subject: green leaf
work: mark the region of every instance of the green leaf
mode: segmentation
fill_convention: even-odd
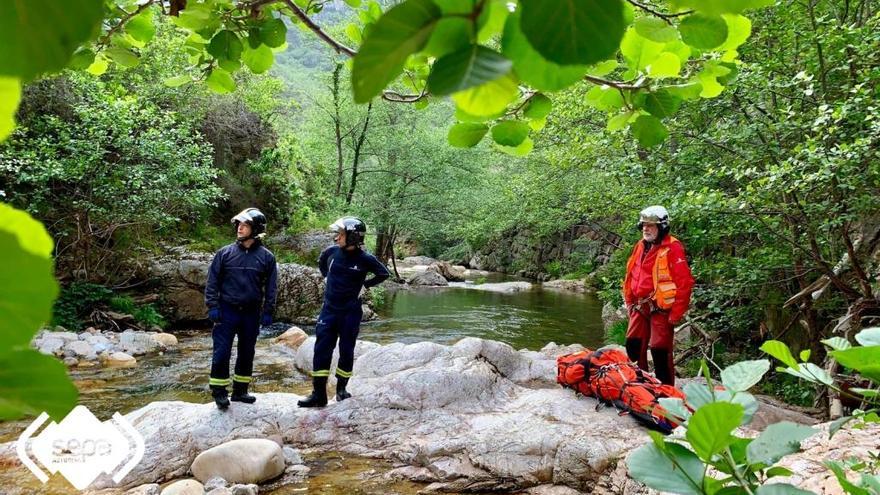
[[[19,79],[0,76],[0,142],[6,139],[15,128],[15,115],[21,99],[21,88]]]
[[[586,65],[558,65],[543,58],[530,44],[520,29],[520,13],[516,12],[507,18],[502,39],[502,54],[512,61],[515,72],[522,81],[539,90],[552,91],[563,89],[582,79],[588,68]]]
[[[629,67],[634,70],[639,71],[643,70],[655,60],[664,50],[664,44],[651,41],[639,35],[634,28],[629,28],[626,32],[620,45],[620,49]]]
[[[775,466],[768,469],[764,472],[765,475],[768,479],[774,477],[780,476],[784,477],[791,476],[794,474],[792,471],[787,468],[780,466]]]
[[[100,55],[95,58],[93,63],[85,70],[92,74],[97,76],[105,73],[109,65],[107,59]]]
[[[230,74],[224,70],[216,67],[210,74],[206,80],[206,83],[210,90],[218,94],[224,94],[229,93],[235,90],[236,86],[235,82]]]
[[[804,362],[808,361],[810,357],[811,353],[811,349],[803,349],[799,354],[800,360]]]
[[[756,398],[752,394],[745,392],[739,392],[727,401],[732,403],[741,405],[744,410],[743,418],[741,424],[744,425],[750,423],[754,415],[759,410],[759,404]]]
[[[760,350],[780,361],[787,366],[796,370],[800,367],[795,359],[787,345],[779,341],[773,340],[769,340],[760,345]]]
[[[703,464],[694,453],[682,446],[671,442],[665,442],[665,452],[661,451],[655,443],[646,444],[632,452],[625,460],[629,476],[653,489],[660,491],[686,495],[702,495],[703,474],[704,468]]]
[[[257,27],[253,27],[248,30],[248,37],[247,39],[249,47],[254,49],[260,46],[262,42],[260,35],[260,31]],[[350,24],[349,27],[353,26],[357,29],[357,26],[353,24]],[[348,32],[348,30],[345,31]]]
[[[856,341],[863,346],[867,347],[876,346],[880,346],[880,327],[873,327],[860,331],[855,337]]]
[[[814,495],[813,492],[801,489],[789,484],[781,483],[770,483],[758,487],[754,495]]]
[[[618,110],[624,106],[624,101],[620,91],[615,88],[600,86],[595,86],[585,96],[585,103],[599,110],[608,111]]]
[[[530,138],[525,138],[518,146],[514,147],[499,145],[496,144],[496,148],[505,153],[515,156],[522,157],[528,155],[532,151],[534,144]]]
[[[181,86],[193,81],[189,75],[181,75],[165,79],[163,83],[165,86],[173,88]]]
[[[837,351],[833,351],[828,353],[842,365],[846,367],[857,371],[864,376],[880,383],[880,350],[880,346],[873,346],[869,347],[854,347],[849,349]]]
[[[668,131],[659,119],[653,116],[646,115],[642,115],[632,124],[631,129],[634,135],[643,147],[652,147],[660,144],[664,142],[668,136]]]
[[[69,65],[71,68],[79,70],[85,70],[95,62],[95,53],[91,49],[81,48],[73,56]]]
[[[59,71],[67,65],[77,47],[88,41],[99,28],[103,12],[103,0],[65,0],[62,4],[55,0],[28,0],[24,1],[0,1],[0,48],[0,76],[20,77],[25,83],[41,73]]]
[[[427,55],[438,58],[455,51],[465,49],[471,45],[473,26],[473,22],[466,18],[460,17],[442,18],[437,24],[427,43],[422,52]]]
[[[140,42],[146,43],[153,39],[156,32],[156,28],[153,22],[153,10],[148,8],[136,16],[130,19],[125,25],[125,30],[131,37]]]
[[[849,495],[872,495],[869,490],[862,488],[850,482],[841,464],[834,461],[826,461],[824,464],[830,469],[832,470],[840,485]]]
[[[287,28],[282,19],[276,18],[272,18],[263,23],[260,27],[260,38],[264,44],[272,48],[276,48],[282,46],[286,41]]]
[[[754,464],[761,463],[767,465],[773,465],[784,456],[800,451],[800,442],[817,432],[811,427],[785,421],[769,425],[749,446],[747,454],[749,463]]]
[[[528,124],[530,128],[536,131],[542,130],[546,125],[547,121],[546,116],[545,118],[533,119],[529,120]]]
[[[493,37],[504,29],[509,12],[506,0],[492,0],[484,3],[483,11],[481,13],[478,21],[481,26],[478,31],[477,40],[480,43],[488,43]]]
[[[453,14],[471,14],[475,5],[475,0],[435,0],[435,2],[444,15]]]
[[[244,63],[253,73],[258,74],[266,72],[274,64],[274,54],[270,48],[264,44],[255,49],[246,48],[244,51],[241,58]]]
[[[0,267],[0,334],[3,338],[3,345],[0,349],[0,353],[13,350],[18,347],[27,347],[39,327],[51,319],[53,302],[59,290],[54,276],[51,254],[55,245],[42,225],[25,212],[0,203],[0,257],[4,260]]]
[[[427,81],[429,91],[435,95],[447,95],[489,82],[502,77],[510,71],[512,64],[506,58],[490,49],[480,45],[474,45],[462,50],[456,51],[441,58],[435,62]]]
[[[361,0],[345,0],[346,4],[353,8],[359,8],[361,4]]]
[[[848,349],[852,347],[851,343],[847,339],[840,337],[833,337],[819,341],[834,350],[843,350]]]
[[[207,3],[200,3],[190,2],[185,9],[180,11],[177,17],[172,16],[170,20],[180,27],[194,32],[208,29],[213,33],[213,29],[209,29],[213,25],[217,22],[214,17],[212,11],[212,7]]]
[[[702,86],[698,83],[691,82],[691,83],[669,86],[665,86],[663,89],[670,93],[683,99],[684,100],[693,100],[699,98],[702,91]]]
[[[683,19],[679,25],[679,29],[683,41],[693,47],[701,49],[712,49],[718,47],[724,43],[728,36],[728,29],[727,24],[724,19],[719,16],[713,16],[698,13],[687,16]]]
[[[588,67],[587,74],[598,77],[602,77],[614,71],[619,65],[617,60],[611,59]]]
[[[533,48],[547,60],[562,65],[589,65],[609,58],[616,53],[625,29],[622,0],[556,0],[550,3],[545,0],[519,0],[522,9],[521,30]]]
[[[77,403],[78,391],[68,378],[66,366],[53,357],[43,355],[33,349],[21,349],[0,354],[0,420],[18,419],[24,415],[36,415],[45,412],[57,420],[63,418]]]
[[[227,60],[236,61],[240,59],[243,49],[243,45],[235,33],[227,30],[223,30],[214,35],[207,48],[207,52],[215,58],[219,60]]]
[[[508,105],[517,99],[519,95],[519,91],[516,79],[510,74],[506,76],[466,90],[453,94],[452,99],[461,110],[474,116],[489,115],[494,115],[504,111]]]
[[[353,61],[352,80],[355,102],[365,103],[377,95],[400,74],[408,56],[422,49],[430,36],[441,13],[439,8],[430,0],[407,0],[391,9],[381,17],[371,30]]]
[[[693,409],[697,409],[707,404],[714,402],[713,398],[706,384],[695,382],[690,382],[683,387],[683,391],[685,392],[687,404]]]
[[[541,93],[536,93],[531,96],[523,110],[523,115],[529,119],[541,119],[547,116],[551,112],[552,106],[552,102],[550,98]]]
[[[462,148],[469,148],[474,146],[480,142],[489,129],[485,124],[464,122],[453,125],[449,130],[447,138],[451,146]]]
[[[723,14],[722,17],[727,25],[728,31],[728,35],[725,42],[720,48],[720,50],[735,50],[747,40],[751,33],[751,21],[747,18],[741,15],[735,14]]]
[[[783,371],[788,374],[801,378],[814,383],[821,383],[827,385],[831,385],[834,383],[833,379],[828,372],[812,363],[802,363],[797,371],[791,368],[785,368]]]
[[[658,403],[671,414],[676,418],[672,418],[678,422],[681,420],[688,420],[692,415],[685,405],[683,399],[677,398],[664,397],[659,399],[658,398]]]
[[[856,418],[853,416],[844,416],[831,422],[829,429],[829,438],[831,438],[847,423],[851,421]]]
[[[698,456],[705,461],[710,461],[714,455],[726,449],[732,440],[731,432],[740,425],[743,414],[743,409],[740,405],[723,402],[715,402],[703,406],[696,410],[688,422],[686,437]]]
[[[512,120],[509,120],[498,123],[492,127],[492,137],[495,142],[503,146],[515,147],[520,145],[528,136],[530,129],[528,125],[524,122]]]
[[[647,67],[649,76],[656,79],[674,77],[678,77],[681,70],[681,60],[675,54],[668,52],[663,52],[656,57]]]
[[[111,47],[104,52],[109,59],[121,66],[127,68],[132,68],[137,66],[140,62],[138,56],[130,50],[120,47]]]
[[[240,69],[242,64],[240,60],[234,60],[218,59],[218,66],[224,70],[230,73],[234,73]]]
[[[346,26],[345,31],[346,34],[350,40],[357,44],[362,43],[363,37],[360,29],[357,24],[351,23]]]
[[[481,123],[501,117],[503,115],[500,113],[496,114],[482,115],[472,115],[464,111],[460,108],[456,108],[455,113],[455,117],[459,122]]]
[[[739,392],[748,390],[760,381],[770,368],[770,361],[765,359],[760,360],[744,361],[734,364],[724,369],[721,373],[722,384],[727,388],[733,391]]]
[[[679,35],[677,30],[672,26],[662,19],[652,16],[644,16],[635,20],[634,27],[637,33],[644,38],[656,42],[663,43],[678,39]]]
[[[678,97],[663,89],[657,91],[645,94],[645,102],[644,106],[647,111],[658,118],[665,118],[671,116],[677,112],[681,104],[682,100]]]

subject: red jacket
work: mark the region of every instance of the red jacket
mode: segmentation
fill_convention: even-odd
[[[623,290],[624,301],[627,305],[634,304],[640,300],[652,295],[655,289],[655,284],[653,278],[653,272],[658,252],[662,246],[670,248],[667,255],[669,266],[669,271],[675,285],[675,301],[669,312],[669,320],[675,324],[682,319],[689,306],[694,280],[686,260],[684,248],[681,242],[671,236],[667,235],[659,246],[652,244],[649,250],[645,252],[645,242],[640,240],[634,247],[628,265],[632,265],[625,278]]]

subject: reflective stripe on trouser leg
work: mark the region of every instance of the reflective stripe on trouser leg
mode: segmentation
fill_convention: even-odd
[[[249,383],[253,380],[251,376],[242,376],[235,374],[234,373],[232,380],[236,382],[243,383]]]
[[[333,353],[339,335],[338,330],[338,323],[341,319],[340,315],[322,308],[321,314],[319,315],[315,333],[316,337],[314,352],[312,377],[329,377]]]
[[[353,373],[349,371],[345,371],[340,368],[336,368],[336,376],[344,378],[351,378]]]
[[[231,384],[232,380],[228,378],[224,379],[216,378],[210,378],[209,381],[209,385],[212,386],[218,386],[223,387],[228,386]]]

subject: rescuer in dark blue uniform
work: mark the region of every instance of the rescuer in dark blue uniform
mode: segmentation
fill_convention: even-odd
[[[386,280],[390,275],[386,267],[371,254],[362,249],[367,226],[360,219],[344,216],[329,227],[336,232],[336,245],[329,247],[322,252],[319,259],[319,269],[326,280],[323,306],[317,322],[312,376],[314,390],[310,396],[297,402],[300,407],[324,407],[327,403],[326,383],[329,377],[332,355],[339,339],[339,358],[336,370],[337,383],[336,392],[337,402],[351,397],[345,389],[352,374],[355,344],[362,315],[361,303],[359,296],[362,287],[370,288]],[[368,273],[375,275],[367,281]]]
[[[247,392],[251,381],[256,341],[261,325],[271,325],[276,296],[277,274],[276,260],[273,253],[263,246],[261,240],[266,230],[266,217],[257,208],[247,208],[232,219],[237,235],[237,241],[220,249],[215,255],[209,270],[205,293],[205,299],[209,317],[215,324],[213,330],[213,358],[209,384],[216,404],[223,411],[230,405],[226,386],[232,385],[231,400],[251,404],[257,399]],[[238,350],[233,378],[229,378],[229,368],[233,339],[238,335]]]

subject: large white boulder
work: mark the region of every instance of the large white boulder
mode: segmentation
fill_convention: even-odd
[[[285,459],[282,449],[277,443],[267,439],[238,439],[217,446],[204,451],[196,457],[191,467],[192,474],[201,481],[205,482],[215,477],[220,477],[231,483],[258,483],[275,478],[283,473],[285,468]]]

